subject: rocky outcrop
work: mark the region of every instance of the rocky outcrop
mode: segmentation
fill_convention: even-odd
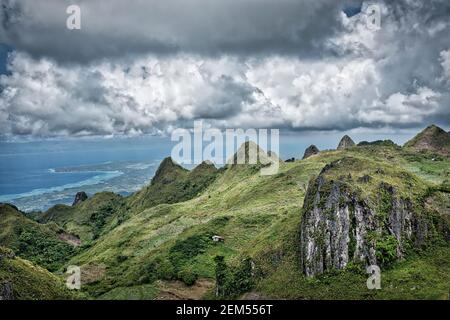
[[[11,282],[6,280],[1,280],[0,278],[0,301],[3,300],[14,300],[13,287]],[[3,263],[7,260],[16,258],[14,253],[11,249],[3,247],[0,247],[0,272],[3,265]]]
[[[0,263],[5,259],[13,259],[15,257],[15,253],[10,249],[5,247],[0,247]]]
[[[73,203],[72,206],[75,206],[80,203],[88,199],[88,198],[87,194],[83,191],[79,192],[78,191],[76,195]]]
[[[355,146],[355,144],[353,140],[347,135],[343,136],[339,143],[337,150],[341,150],[349,148]]]
[[[300,259],[303,272],[308,276],[318,275],[329,269],[343,269],[351,262],[364,265],[386,265],[405,256],[407,249],[422,247],[429,239],[432,234],[428,231],[432,228],[430,220],[414,212],[411,201],[400,197],[396,188],[385,183],[380,183],[376,204],[362,198],[357,191],[352,189],[352,182],[345,181],[348,177],[343,177],[335,180],[328,178],[322,173],[330,168],[326,166],[321,174],[309,184],[303,207],[303,215],[301,223],[300,248]]]
[[[302,159],[305,159],[311,156],[319,153],[321,151],[314,145],[310,145],[305,151]]]
[[[5,282],[0,282],[0,301],[5,300],[14,300],[14,296],[13,287],[12,283],[9,281],[3,281]]]

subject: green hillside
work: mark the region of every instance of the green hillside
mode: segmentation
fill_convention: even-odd
[[[52,271],[55,271],[62,267],[76,252],[76,248],[72,245],[63,241],[61,237],[65,232],[55,223],[44,224],[39,224],[33,221],[20,212],[13,206],[6,204],[0,204],[0,245],[13,249],[18,255]]]
[[[98,238],[103,230],[113,218],[118,216],[119,213],[125,210],[125,202],[121,196],[110,192],[104,192],[93,195],[94,196],[80,203],[75,206],[57,205],[42,213],[36,214],[34,218],[41,223],[46,223],[53,222],[64,228],[64,229],[80,238],[83,243]]]
[[[218,171],[213,164],[209,164],[204,162],[199,165],[190,172],[177,164],[169,157],[163,160],[156,172],[149,186],[142,189],[142,190],[131,196],[127,203],[134,213],[159,204],[168,203],[175,203],[185,201],[193,198],[196,196],[215,180]]]
[[[126,198],[108,193],[100,193],[72,207],[57,206],[37,216],[44,229],[56,225],[81,238],[82,244],[64,265],[79,265],[88,276],[82,287],[83,292],[93,298],[109,299],[138,298],[144,299],[174,297],[210,298],[253,297],[313,299],[448,299],[450,248],[450,209],[449,202],[450,158],[433,152],[419,153],[409,147],[403,148],[391,143],[376,143],[353,145],[337,150],[322,151],[303,160],[281,163],[278,174],[266,176],[260,174],[261,164],[227,165],[219,170],[206,162],[189,172],[168,158],[163,161],[151,183],[140,191]],[[324,269],[309,276],[302,263],[302,245],[311,238],[304,238],[314,227],[307,224],[311,212],[319,212],[319,218],[331,225],[341,210],[349,213],[348,225],[356,206],[369,218],[360,248],[351,238],[356,228],[349,226],[349,242],[337,248],[350,258],[340,262],[334,267],[327,262],[319,263]],[[381,265],[383,273],[383,289],[375,292],[366,289],[364,266],[371,261]],[[17,237],[17,231],[9,226],[0,238],[0,244],[9,246],[8,237]],[[36,224],[21,214],[13,216],[22,224]],[[371,255],[357,255],[356,251],[371,247]],[[223,236],[224,241],[213,242],[213,235]],[[313,237],[321,244],[321,232]],[[337,233],[338,239],[346,239],[346,234]],[[217,285],[219,296],[215,295]]]
[[[418,151],[428,151],[446,156],[450,155],[450,133],[434,125],[431,125],[425,129],[405,144],[405,148],[411,148]]]
[[[39,300],[59,300],[74,299],[76,296],[65,288],[63,280],[59,278],[43,268],[36,265],[28,261],[15,256],[12,250],[0,246],[0,297],[2,294],[4,299]]]

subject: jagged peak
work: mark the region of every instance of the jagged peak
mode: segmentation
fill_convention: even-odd
[[[152,180],[152,184],[159,182],[164,183],[164,184],[169,183],[175,180],[177,175],[188,171],[188,170],[180,166],[180,165],[173,161],[174,160],[170,157],[166,157],[160,164]]]
[[[205,160],[194,168],[191,172],[192,173],[203,171],[216,171],[217,169],[212,161],[208,160]]]
[[[237,164],[268,164],[272,161],[269,160],[274,158],[264,151],[258,144],[253,141],[246,141],[240,146],[238,150],[227,162],[227,164],[231,164],[233,166]],[[274,151],[270,154],[276,155]]]
[[[165,158],[164,158],[161,163],[160,162],[159,168],[168,166],[172,166],[176,164],[175,163],[171,157],[170,156]]]
[[[345,149],[350,147],[355,146],[355,142],[347,135],[344,135],[341,139],[337,148],[337,150],[340,150]]]
[[[311,145],[307,148],[306,148],[302,159],[305,159],[316,154],[320,152],[320,151],[315,145]]]
[[[425,132],[433,130],[431,131],[447,132],[444,130],[438,126],[434,124],[432,124],[430,125],[421,132]]]
[[[83,191],[81,191],[76,193],[72,206],[75,206],[80,203],[88,199],[88,198],[87,194]]]
[[[0,209],[4,208],[6,209],[10,209],[20,212],[20,210],[15,205],[8,203],[0,203]]]
[[[423,136],[439,134],[444,134],[442,135],[448,134],[447,132],[438,126],[434,124],[431,124],[420,132],[411,140],[406,143],[413,141],[416,138],[422,137]]]
[[[437,126],[433,124],[423,130],[415,136],[410,140],[404,144],[404,147],[413,148],[419,151],[427,150],[433,152],[444,155],[450,155],[450,133]]]

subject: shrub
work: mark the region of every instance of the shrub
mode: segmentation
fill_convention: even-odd
[[[238,295],[248,291],[253,287],[254,283],[252,275],[252,268],[251,259],[247,258],[243,259],[241,263],[236,266],[235,271],[230,271],[230,269],[225,262],[223,256],[216,256],[214,260],[216,262],[216,266],[215,271],[216,275],[217,297],[235,297]]]
[[[118,263],[121,263],[127,260],[128,258],[128,256],[124,255],[118,255],[116,259]]]
[[[178,275],[178,279],[182,281],[188,286],[192,286],[196,282],[198,278],[198,274],[190,268],[185,268],[179,272]]]
[[[383,238],[378,240],[376,243],[376,256],[377,260],[381,266],[386,266],[390,264],[396,260],[397,258],[397,245],[398,245],[397,241],[395,237],[391,235],[387,235],[389,236],[384,236]]]
[[[211,234],[197,234],[199,235],[194,235],[183,240],[178,240],[172,248],[170,249],[169,256],[170,261],[175,269],[176,272],[180,271],[187,262],[198,255],[204,253],[207,247],[211,245]]]
[[[165,280],[171,280],[175,278],[175,272],[174,268],[172,264],[168,259],[162,257],[158,257],[149,263],[149,264],[147,268],[147,274],[149,278],[150,279],[154,280],[158,279]]]
[[[112,216],[114,209],[109,205],[93,213],[90,217],[90,223],[92,227],[93,233],[93,240],[97,239],[100,235],[103,228],[106,224],[108,217]]]
[[[34,230],[30,230],[28,231],[22,231],[18,239],[17,254],[50,270],[51,271],[55,271],[61,267],[75,252],[75,249],[70,245],[60,241],[51,235],[38,232]]]

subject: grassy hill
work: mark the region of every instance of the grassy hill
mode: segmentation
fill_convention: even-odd
[[[18,255],[52,271],[55,271],[62,267],[76,252],[76,248],[72,245],[64,241],[61,237],[65,232],[56,223],[40,224],[31,220],[13,206],[6,204],[0,204],[0,245],[13,249]]]
[[[169,157],[164,159],[158,168],[150,184],[135,194],[131,196],[127,203],[130,208],[135,212],[163,203],[175,203],[185,201],[191,199],[196,196],[215,180],[218,172],[214,165],[204,162],[199,165],[190,172],[177,164]]]
[[[125,211],[126,207],[124,199],[119,195],[109,192],[101,192],[74,206],[61,205],[56,205],[45,212],[34,214],[34,219],[40,223],[45,223],[54,222],[72,234],[80,238],[83,244],[99,237],[104,228],[115,218]]]
[[[63,280],[54,275],[45,269],[34,264],[29,261],[19,258],[9,249],[0,246],[0,295],[5,294],[4,298],[12,299],[31,300],[64,300],[77,298],[64,285]]]
[[[190,171],[173,162],[170,157],[163,160],[150,184],[128,198],[124,198],[111,192],[101,192],[74,206],[57,205],[42,213],[35,213],[33,218],[40,223],[54,222],[72,234],[80,238],[83,245],[88,246],[103,234],[108,232],[133,215],[147,208],[166,203],[175,203],[187,200],[196,196],[216,178],[218,171],[213,165],[205,162]]]
[[[323,151],[306,159],[280,164],[279,173],[265,177],[260,174],[261,164],[227,165],[219,170],[205,162],[190,172],[176,164],[170,158],[164,159],[150,185],[131,196],[124,198],[108,193],[98,194],[73,207],[56,206],[37,218],[46,228],[55,223],[82,238],[82,245],[66,264],[79,265],[90,278],[82,287],[85,293],[94,298],[155,298],[171,296],[184,296],[216,298],[242,297],[364,299],[382,298],[441,299],[448,295],[449,265],[449,197],[450,159],[442,155],[419,153],[411,147],[402,148],[392,143],[365,143],[339,150]],[[306,195],[314,191],[314,183],[321,176],[332,185],[337,180],[377,215],[392,211],[392,200],[383,203],[384,186],[388,186],[414,217],[427,216],[427,234],[422,245],[392,257],[391,242],[379,242],[375,247],[376,257],[382,261],[387,257],[393,258],[383,265],[383,290],[375,292],[367,290],[365,286],[366,275],[361,264],[349,264],[342,268],[332,268],[312,278],[305,275],[300,262],[302,219],[310,207],[311,201]],[[212,235],[223,236],[224,242],[213,242]],[[219,287],[220,297],[215,297],[215,286]],[[328,196],[330,192],[326,187],[323,194]]]
[[[450,133],[434,125],[431,125],[425,129],[405,144],[405,148],[411,148],[418,151],[428,151],[446,156],[450,156]]]

